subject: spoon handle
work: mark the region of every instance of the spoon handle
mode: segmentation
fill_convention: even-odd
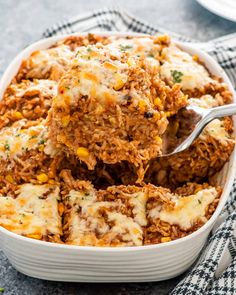
[[[231,104],[217,107],[210,109],[201,109],[202,115],[203,115],[201,120],[197,123],[196,127],[190,135],[170,154],[173,154],[181,151],[189,147],[193,142],[200,134],[207,124],[214,120],[215,119],[227,116],[236,115],[236,102],[235,104]]]
[[[214,119],[223,117],[228,116],[235,115],[236,113],[236,104],[227,104],[229,105],[225,105],[213,108],[210,110],[209,111],[207,115],[207,119],[210,121]]]

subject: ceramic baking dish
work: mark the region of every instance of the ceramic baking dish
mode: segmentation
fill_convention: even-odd
[[[30,276],[49,280],[83,282],[139,282],[165,280],[176,276],[182,273],[194,262],[203,246],[227,199],[232,185],[236,169],[235,149],[229,161],[225,166],[220,174],[219,181],[224,187],[220,202],[215,212],[209,221],[205,225],[195,232],[190,235],[180,239],[166,243],[154,245],[130,247],[117,248],[82,246],[75,246],[49,243],[20,236],[0,227],[0,246],[12,265],[18,270],[23,273]],[[13,60],[5,72],[0,83],[0,97],[2,97],[5,90],[12,79],[16,74],[23,59],[27,58],[33,51],[47,48],[56,42],[68,36],[60,36],[38,41],[25,49]],[[212,74],[222,77],[224,81],[228,84],[230,90],[234,92],[233,88],[228,78],[224,72],[216,62],[212,58],[192,44],[177,43],[181,48],[192,54],[197,54]],[[125,33],[121,34],[115,33],[103,33],[102,35],[124,35],[134,36],[134,33]],[[234,103],[236,99],[234,95]]]

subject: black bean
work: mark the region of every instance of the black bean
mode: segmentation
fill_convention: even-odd
[[[131,101],[132,99],[133,98],[129,95],[127,93],[124,97],[125,100],[127,101]]]
[[[133,139],[132,135],[128,135],[127,138],[127,139],[130,143]]]
[[[144,113],[144,117],[147,118],[152,118],[154,116],[153,112],[148,111]]]

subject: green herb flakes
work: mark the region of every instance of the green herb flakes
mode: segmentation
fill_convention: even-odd
[[[121,44],[119,45],[120,51],[124,52],[128,50],[128,49],[132,49],[133,47],[130,45],[123,45]]]
[[[47,141],[44,139],[43,139],[39,141],[39,145],[43,144]]]
[[[9,150],[8,151],[10,150],[10,146],[7,142],[4,146],[5,150]]]
[[[172,70],[171,73],[173,80],[174,83],[180,83],[182,80],[183,73],[179,71],[175,70]]]

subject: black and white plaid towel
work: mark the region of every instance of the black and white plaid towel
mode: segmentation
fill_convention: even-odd
[[[188,295],[192,294],[207,295],[227,295],[236,294],[236,181],[230,195],[229,200],[223,211],[215,228],[200,256],[198,261],[186,275],[184,279],[178,284],[171,294],[174,295]],[[236,89],[236,33],[210,41],[206,43],[201,43],[195,40],[189,39],[161,28],[154,27],[118,8],[112,9],[105,9],[86,14],[77,16],[68,20],[61,22],[46,30],[43,36],[46,37],[77,32],[122,31],[122,32],[129,31],[151,34],[166,33],[170,34],[172,38],[181,41],[197,43],[198,46],[215,58],[226,72],[231,80]]]

